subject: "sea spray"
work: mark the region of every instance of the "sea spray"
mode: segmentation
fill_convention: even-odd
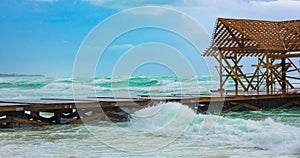
[[[130,124],[129,128],[130,128],[136,131],[148,132],[161,135],[162,134],[166,135],[167,136],[180,136],[189,127],[193,120],[196,115],[195,112],[186,106],[179,103],[176,103],[170,102],[168,103],[162,103],[151,107],[145,108],[136,112],[132,115],[132,119],[130,120]]]
[[[199,136],[198,132],[201,127],[201,122],[203,122],[204,116],[200,115],[197,115],[194,123],[185,134],[185,136],[195,140],[196,139],[199,141],[204,141],[212,143],[227,144],[233,145],[239,147],[255,147],[268,150],[272,152],[283,154],[300,154],[300,131],[298,127],[291,126],[280,122],[276,122],[270,118],[263,120],[248,120],[236,118],[228,118],[221,116],[216,123],[212,129],[204,136]]]
[[[177,138],[181,136],[190,125],[196,115],[192,110],[184,105],[177,103],[170,102],[168,103],[163,103],[142,109],[132,114],[129,122],[119,123],[104,127],[100,121],[98,126],[87,126],[88,129],[97,137],[99,141],[111,147],[119,150],[132,152],[136,153],[140,153],[158,150],[167,146],[177,140]],[[99,137],[99,133],[103,133],[103,130],[110,131],[104,135],[100,136]]]
[[[227,144],[233,145],[240,148],[249,147],[264,149],[274,153],[283,154],[300,154],[300,132],[299,127],[296,127],[279,122],[275,122],[273,119],[269,118],[262,120],[253,120],[220,116],[198,114],[196,115],[188,106],[177,103],[162,103],[160,104],[137,111],[132,117],[129,128],[133,129],[136,131],[148,132],[167,137],[172,137],[175,132],[181,129],[183,134],[182,138],[189,139],[192,141],[200,141],[210,143],[214,143],[226,145]],[[207,120],[207,118],[212,118],[214,124],[207,129],[207,134],[200,131],[207,127],[203,125]],[[183,113],[179,114],[179,109]]]

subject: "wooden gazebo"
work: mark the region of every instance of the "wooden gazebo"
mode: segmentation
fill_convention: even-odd
[[[220,87],[219,91],[223,94],[226,83],[231,79],[235,84],[235,89],[233,90],[236,94],[253,91],[258,92],[264,91],[268,94],[279,93],[286,93],[295,88],[295,81],[300,80],[300,70],[298,67],[300,61],[291,58],[300,58],[300,20],[280,21],[247,20],[243,19],[231,19],[219,18],[216,23],[212,41],[210,46],[203,54],[203,56],[213,56],[219,63],[218,70],[220,77]],[[250,57],[255,58],[255,63],[251,63],[253,59],[248,62],[254,68],[254,72],[244,72],[243,67],[240,62],[244,57]]]

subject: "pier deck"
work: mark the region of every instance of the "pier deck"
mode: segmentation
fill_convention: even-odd
[[[232,111],[247,110],[261,110],[267,108],[286,108],[300,105],[300,93],[288,93],[284,94],[274,94],[270,95],[264,94],[248,94],[235,96],[235,95],[192,94],[161,96],[153,96],[143,95],[132,98],[128,97],[100,97],[76,99],[76,100],[69,98],[43,98],[39,99],[3,100],[0,101],[0,127],[13,127],[25,124],[37,125],[39,126],[55,124],[78,124],[94,120],[102,120],[109,119],[115,121],[123,121],[128,119],[132,113],[140,109],[160,103],[171,102],[179,102],[190,107],[198,113],[216,113],[216,109],[220,109],[222,110],[217,112],[227,113]]]

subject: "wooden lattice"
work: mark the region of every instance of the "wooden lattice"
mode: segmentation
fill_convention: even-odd
[[[276,85],[280,86],[282,92],[286,92],[286,88],[295,88],[288,78],[291,78],[295,80],[300,80],[297,76],[291,76],[287,75],[288,72],[297,71],[300,73],[297,65],[289,58],[296,58],[300,57],[299,50],[300,52],[300,20],[280,21],[279,22],[273,21],[254,20],[236,19],[229,19],[219,18],[216,23],[215,29],[210,47],[203,53],[203,56],[213,56],[220,64],[219,68],[220,80],[220,90],[223,91],[223,87],[230,77],[235,81],[235,91],[237,95],[240,87],[245,92],[256,90],[257,92],[264,85],[265,90],[272,93],[276,91]],[[248,56],[256,57],[258,62],[252,66],[256,67],[255,71],[250,75],[242,71],[243,65],[239,65],[241,59]]]

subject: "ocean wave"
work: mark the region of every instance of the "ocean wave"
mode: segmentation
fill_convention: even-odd
[[[0,97],[5,98],[10,98],[12,95],[14,99],[19,96],[31,98],[45,97],[46,95],[51,96],[56,96],[67,97],[72,96],[73,92],[73,84],[77,85],[76,92],[78,95],[78,92],[84,96],[91,95],[95,90],[98,96],[114,95],[118,95],[123,96],[129,94],[132,96],[135,95],[147,94],[160,95],[160,94],[165,95],[169,94],[198,93],[202,91],[207,91],[215,81],[202,81],[198,81],[199,77],[182,77],[180,78],[171,76],[155,77],[144,77],[146,76],[132,77],[126,76],[124,77],[110,77],[90,79],[85,79],[77,80],[74,82],[73,78],[60,78],[38,77],[18,77],[0,78]],[[15,94],[8,94],[7,91],[11,91],[13,90]]]
[[[271,151],[272,152],[283,154],[300,154],[300,135],[299,128],[285,124],[280,122],[276,122],[272,119],[268,118],[264,120],[257,121],[251,120],[237,119],[232,119],[220,117],[213,128],[208,132],[208,134],[198,139],[200,141],[204,140],[224,144],[229,144],[234,145],[240,147],[255,147]],[[200,126],[199,124],[196,124],[191,127],[193,132],[189,133],[193,136],[197,135],[197,131],[199,130]]]
[[[15,83],[11,82],[1,82],[0,84],[0,88],[19,88],[23,89],[25,88],[30,89],[28,88],[35,89],[40,88],[48,84],[47,82],[36,82],[38,83],[30,82],[13,82]]]
[[[286,154],[300,154],[300,128],[298,127],[289,125],[281,122],[277,122],[270,118],[262,120],[249,120],[238,118],[229,118],[222,116],[196,114],[187,106],[177,103],[164,103],[137,111],[130,121],[130,128],[140,131],[148,132],[161,135],[162,134],[166,136],[173,135],[174,131],[184,133],[183,137],[191,141],[198,141],[210,143],[214,143],[228,145],[228,144],[242,148],[247,147],[254,148],[258,148],[269,151],[273,153]],[[204,125],[208,118],[213,121],[207,126]],[[207,133],[200,133],[206,128]],[[185,114],[181,116],[181,112]],[[164,133],[161,132],[163,128]],[[179,129],[183,131],[178,131]]]
[[[73,81],[73,79],[71,78],[61,78],[54,80],[54,82],[59,83],[72,83]]]
[[[53,82],[55,83],[51,83],[46,85],[40,88],[43,90],[71,90],[72,88],[72,84],[65,83],[61,83]]]

